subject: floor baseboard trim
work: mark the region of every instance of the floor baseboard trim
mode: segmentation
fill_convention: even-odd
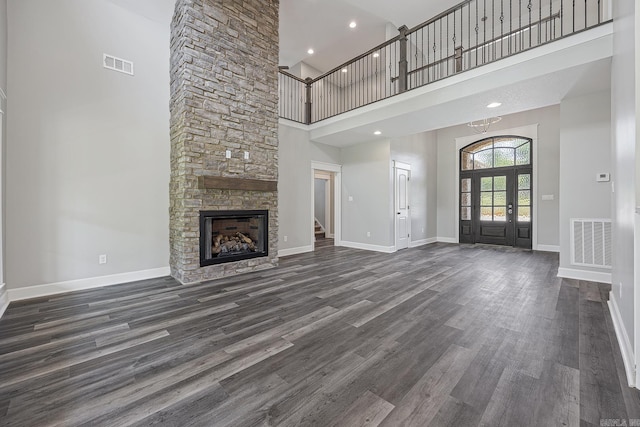
[[[594,282],[611,284],[612,280],[611,273],[598,272],[583,270],[567,268],[560,267],[558,270],[557,277],[564,278],[589,281]]]
[[[136,281],[168,276],[170,275],[170,267],[162,267],[153,269],[130,272],[75,280],[13,289],[9,289],[8,293],[10,301],[16,301],[46,296],[69,292],[119,284]]]
[[[409,242],[409,248],[413,248],[437,242],[437,238],[433,237],[431,238],[423,239]]]
[[[437,242],[444,243],[452,243],[457,244],[458,242],[455,238],[447,237],[437,237],[436,240]]]
[[[10,302],[8,292],[6,288],[6,284],[2,283],[4,284],[0,284],[0,318],[1,318],[8,307]]]
[[[357,249],[360,249],[372,251],[386,253],[391,253],[395,252],[395,246],[386,246],[366,244],[354,242],[345,241],[341,241],[340,246]]]
[[[636,380],[635,358],[629,337],[624,326],[620,312],[614,295],[610,291],[610,297],[608,303],[617,340],[620,348],[628,383],[630,387],[637,387]]]
[[[284,257],[303,253],[312,252],[313,250],[313,246],[309,245],[310,246],[306,246],[284,249],[278,250],[278,257]]]
[[[546,245],[538,244],[535,250],[537,251],[552,252],[559,253],[560,251],[560,247],[556,245]]]

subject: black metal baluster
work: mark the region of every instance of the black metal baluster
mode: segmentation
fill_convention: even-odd
[[[500,26],[500,38],[501,54],[501,58],[505,57],[504,56],[504,0],[501,0],[501,5]]]
[[[539,4],[539,14],[538,33],[538,44],[539,46],[542,42],[541,36],[542,30],[542,0],[538,0]]]
[[[461,66],[463,70],[464,68],[464,61],[463,56],[464,52],[463,45],[463,40],[464,32],[463,25],[464,5],[462,5],[460,9],[460,47],[462,48],[461,55],[462,55],[461,60]]]
[[[477,67],[479,63],[478,59],[479,41],[479,36],[478,31],[479,33],[478,16],[478,9],[479,5],[477,1],[476,3],[476,27],[475,25],[476,41],[475,45],[476,51],[476,67]]]
[[[509,16],[510,14],[509,22],[510,32],[509,30],[508,44],[509,50],[508,48],[508,53],[510,56],[512,52],[511,45],[511,40],[513,36],[513,28],[512,30],[513,24],[513,20],[512,15],[513,13],[512,0],[509,0]]]
[[[575,32],[575,14],[576,16],[575,9],[575,0],[572,0],[572,32]]]
[[[520,42],[519,43],[518,51],[522,51],[523,47],[522,26],[522,0],[518,0],[519,6],[519,12],[518,10],[519,15],[518,32]]]
[[[495,34],[495,24],[494,20],[495,14],[495,0],[492,0],[491,11],[492,9],[491,23],[492,33],[491,31],[492,49],[493,52],[492,59],[494,62],[496,59],[496,55]]]
[[[532,10],[532,0],[529,0],[529,2],[527,6],[529,19],[529,48],[533,47],[532,46],[532,16],[531,18]]]
[[[585,30],[588,26],[587,17],[587,0],[585,0],[584,14],[585,28],[584,26]]]
[[[486,61],[486,23],[487,19],[486,8],[486,0],[483,0],[483,19],[482,17],[483,25],[483,46],[482,55],[483,65]]]

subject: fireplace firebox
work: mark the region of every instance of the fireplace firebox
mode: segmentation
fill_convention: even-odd
[[[200,267],[204,266],[260,257],[268,256],[268,210],[244,210],[242,211],[200,211]]]

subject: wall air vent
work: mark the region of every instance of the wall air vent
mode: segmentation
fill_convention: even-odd
[[[103,64],[104,68],[105,68],[120,72],[130,75],[134,75],[133,62],[129,61],[106,54],[103,54]]]
[[[571,219],[570,240],[571,238],[571,264],[584,266],[604,268],[611,268],[611,219]]]

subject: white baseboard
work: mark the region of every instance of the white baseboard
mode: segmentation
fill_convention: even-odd
[[[589,281],[594,282],[611,284],[612,278],[611,273],[598,272],[576,269],[559,267],[557,277],[564,278]]]
[[[435,243],[437,242],[437,238],[433,237],[431,238],[423,239],[409,242],[409,248],[413,248],[421,246],[428,244]]]
[[[291,248],[278,250],[278,257],[283,257],[298,254],[310,252],[314,251],[313,250],[313,246],[309,245],[310,246],[306,246]]]
[[[10,302],[9,295],[6,288],[6,284],[2,283],[4,284],[0,284],[0,319],[6,310]]]
[[[446,243],[452,243],[457,244],[458,242],[455,238],[447,237],[438,237],[436,238],[437,242]]]
[[[158,268],[117,274],[62,282],[32,286],[14,289],[9,289],[8,293],[10,301],[15,301],[46,296],[75,291],[90,289],[98,287],[107,286],[136,281],[168,276],[170,275],[170,267],[162,267]]]
[[[608,303],[617,339],[623,360],[628,383],[629,387],[636,387],[636,379],[635,358],[629,337],[624,326],[618,306],[615,297],[611,291]]]
[[[395,246],[386,246],[366,244],[354,242],[345,241],[341,241],[340,246],[357,249],[361,249],[366,250],[387,253],[391,253],[395,252]]]
[[[552,252],[559,253],[560,251],[560,247],[556,245],[546,245],[538,244],[536,248],[533,250],[539,251]]]

